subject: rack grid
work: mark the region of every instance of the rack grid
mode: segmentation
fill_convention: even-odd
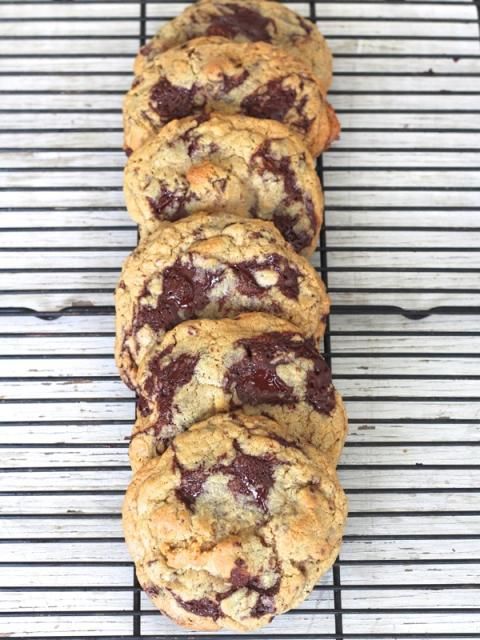
[[[339,470],[350,501],[350,520],[340,558],[302,607],[276,619],[269,628],[242,638],[351,640],[480,638],[480,234],[479,213],[480,165],[479,4],[459,0],[431,1],[334,0],[288,3],[320,26],[335,53],[335,82],[330,96],[344,126],[341,139],[318,164],[326,194],[326,224],[313,262],[328,282],[334,306],[324,344],[337,387],[344,393],[352,429]],[[125,213],[121,189],[121,96],[130,84],[134,52],[162,23],[182,10],[186,3],[156,1],[20,0],[0,2],[0,566],[0,636],[39,640],[46,637],[99,639],[217,637],[183,631],[158,614],[141,592],[123,542],[119,515],[122,496],[129,479],[127,448],[135,401],[119,380],[112,357],[114,332],[112,294],[122,260],[136,243],[136,229]]]

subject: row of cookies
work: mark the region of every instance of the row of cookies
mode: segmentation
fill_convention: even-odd
[[[255,629],[301,602],[336,558],[346,515],[346,501],[334,471],[346,436],[347,422],[342,400],[332,385],[330,372],[318,349],[330,306],[324,284],[306,258],[316,247],[323,215],[323,198],[313,158],[338,135],[338,121],[325,96],[331,80],[331,55],[321,35],[312,24],[280,4],[264,0],[200,0],[167,25],[140,51],[135,64],[136,77],[124,103],[125,149],[129,157],[125,171],[125,195],[128,212],[139,225],[141,243],[125,262],[116,294],[116,360],[123,380],[137,393],[137,416],[128,453],[135,476],[126,494],[123,514],[125,534],[141,585],[157,607],[177,622],[196,630]]]

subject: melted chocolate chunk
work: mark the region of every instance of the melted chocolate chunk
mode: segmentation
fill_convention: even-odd
[[[226,74],[222,74],[222,89],[225,94],[229,93],[232,90],[237,87],[242,85],[245,81],[248,78],[249,74],[248,70],[244,70],[243,72],[235,76],[227,76]]]
[[[306,390],[306,399],[319,413],[330,414],[335,407],[335,396],[331,381],[331,374],[323,358],[319,357],[314,360],[314,368],[307,373]]]
[[[261,457],[249,455],[242,452],[238,445],[236,445],[237,454],[231,463],[227,466],[223,468],[224,472],[232,476],[228,484],[232,493],[244,495],[251,499],[262,511],[268,512],[267,500],[269,492],[274,483],[273,475],[274,467],[279,463],[271,457]]]
[[[124,151],[127,157],[131,157],[129,156],[134,152],[132,151],[134,150],[129,147],[124,147]]]
[[[137,410],[143,417],[145,417],[151,414],[151,408],[148,402],[147,398],[144,397],[139,395],[136,402]]]
[[[160,592],[158,588],[154,585],[152,584],[144,587],[144,590],[147,595],[152,598],[153,597],[158,596]]]
[[[203,491],[203,485],[210,473],[202,469],[192,470],[188,470],[180,467],[181,475],[181,482],[180,486],[176,491],[176,496],[189,508],[191,508],[197,498]]]
[[[153,48],[152,43],[148,43],[140,48],[140,53],[144,56],[148,56],[151,52]]]
[[[271,145],[271,141],[264,141],[250,159],[253,166],[260,164],[258,168],[261,174],[267,171],[281,178],[283,182],[286,195],[284,200],[285,204],[290,204],[293,202],[302,202],[304,199],[303,194],[296,181],[295,174],[292,169],[290,157],[286,156],[276,157],[272,154]]]
[[[255,278],[256,271],[271,269],[278,273],[278,279],[276,284],[284,296],[293,299],[298,299],[299,289],[298,278],[299,274],[298,270],[290,265],[286,259],[278,254],[272,254],[263,261],[252,260],[234,264],[230,266],[234,270],[238,280],[237,289],[241,294],[249,296],[262,295],[268,289],[258,284]]]
[[[159,417],[155,428],[156,432],[161,431],[162,427],[169,423],[172,418],[172,407],[173,399],[177,389],[187,384],[192,378],[199,356],[186,354],[182,354],[166,363],[161,362],[172,348],[168,346],[167,350],[161,352],[153,358],[150,364],[150,374],[145,383],[145,395],[149,398],[151,403],[156,405]]]
[[[198,616],[212,618],[214,621],[223,616],[219,603],[206,598],[202,598],[197,600],[193,600],[185,601],[175,594],[172,594],[179,605],[185,610]]]
[[[298,112],[299,118],[295,122],[295,126],[296,126],[305,132],[309,129],[313,122],[313,118],[309,118],[305,115],[304,110],[308,99],[305,94],[301,99],[296,108],[297,114]]]
[[[235,562],[235,567],[231,571],[230,577],[230,581],[232,585],[235,589],[241,588],[247,585],[251,579],[251,575],[248,571],[245,561],[241,559],[237,559]]]
[[[288,242],[292,245],[296,252],[301,252],[305,247],[309,246],[312,240],[313,233],[308,233],[304,231],[296,231],[294,228],[298,221],[298,216],[293,216],[281,211],[276,211],[273,216],[273,222],[287,242]]]
[[[150,107],[159,114],[162,118],[172,120],[170,119],[181,118],[190,115],[194,109],[194,99],[196,91],[195,85],[189,89],[174,85],[166,78],[161,78],[152,88],[150,94]]]
[[[297,20],[299,24],[304,30],[308,35],[312,32],[313,26],[310,22],[299,15],[296,15]]]
[[[269,433],[269,438],[276,441],[277,442],[286,448],[294,448],[300,450],[301,450],[299,446],[295,443],[275,434]]]
[[[252,41],[260,41],[271,42],[271,36],[268,30],[269,24],[274,31],[275,25],[272,20],[251,9],[232,3],[223,5],[222,10],[226,10],[229,12],[212,17],[210,25],[205,33],[209,36],[221,36],[226,38],[233,39],[238,35],[242,36],[246,39]]]
[[[246,355],[238,362],[230,367],[225,377],[225,387],[237,396],[236,404],[249,404],[254,406],[262,403],[283,405],[297,403],[298,399],[294,393],[293,388],[286,384],[277,374],[277,365],[290,363],[295,358],[304,358],[312,361],[314,366],[307,374],[306,400],[320,413],[330,413],[335,405],[334,391],[331,382],[330,370],[316,348],[313,339],[298,339],[295,333],[283,332],[272,332],[249,339],[239,340],[237,344],[245,349]]]
[[[293,389],[282,380],[277,373],[277,365],[288,361],[287,356],[286,339],[289,345],[291,334],[285,334],[277,332],[273,332],[252,338],[239,340],[236,345],[245,348],[246,354],[241,360],[230,367],[225,378],[225,385],[228,390],[236,394],[237,400],[236,404],[248,404],[254,406],[260,404],[293,404],[298,401]]]
[[[260,594],[257,601],[255,605],[251,611],[251,616],[257,618],[261,617],[268,614],[273,614],[276,610],[274,597],[270,595]]]
[[[156,198],[147,197],[150,208],[155,217],[160,220],[176,221],[189,215],[189,212],[185,206],[189,199],[186,188],[177,191],[173,191],[162,185],[159,193]]]
[[[283,87],[281,78],[272,80],[265,85],[260,87],[254,92],[243,99],[240,106],[245,114],[252,117],[273,119],[278,121],[283,122],[287,113],[293,107],[296,97],[296,91],[290,87]]]
[[[218,464],[206,469],[187,470],[179,462],[175,457],[175,464],[180,470],[181,479],[180,486],[176,491],[177,498],[183,502],[191,510],[197,498],[202,493],[204,484],[209,476],[219,473],[229,476],[228,486],[232,493],[246,496],[256,504],[262,511],[266,512],[268,493],[273,484],[273,471],[278,462],[271,456],[259,457],[243,453],[235,442],[236,455],[228,465]]]
[[[177,259],[174,264],[163,271],[163,290],[157,299],[156,306],[138,305],[133,324],[133,333],[137,333],[146,323],[156,331],[163,330],[169,330],[182,321],[196,317],[199,313],[209,302],[209,293],[222,277],[222,272],[200,270],[194,267],[191,261]],[[148,283],[142,292],[141,297],[148,296]]]

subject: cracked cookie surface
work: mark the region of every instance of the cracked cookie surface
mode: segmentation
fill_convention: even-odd
[[[293,324],[265,313],[245,313],[234,319],[211,320],[207,319],[186,321],[178,325],[150,348],[140,363],[137,376],[138,406],[129,451],[132,468],[137,471],[146,461],[162,452],[174,436],[199,421],[215,414],[241,407],[245,413],[266,415],[286,426],[291,439],[308,442],[319,448],[336,464],[340,455],[346,435],[347,421],[342,399],[332,385],[330,371],[313,340],[302,335]]]
[[[131,388],[135,388],[138,365],[151,345],[179,323],[192,318],[211,318],[232,317],[246,311],[262,311],[290,321],[303,333],[316,339],[324,334],[325,316],[329,313],[329,300],[323,282],[308,261],[294,252],[271,223],[224,214],[213,215],[200,213],[174,223],[165,223],[130,255],[125,262],[116,295],[116,361],[123,378]]]
[[[323,217],[323,198],[320,184],[312,157],[299,140],[282,124],[269,120],[261,120],[245,116],[215,114],[210,116],[189,117],[170,122],[157,135],[129,157],[124,173],[124,192],[128,212],[140,226],[142,237],[156,229],[159,220],[174,221],[200,211],[215,213],[227,212],[243,217],[271,220],[297,252],[310,255],[316,247]]]
[[[299,604],[309,593],[319,578],[333,563],[338,552],[347,511],[346,500],[333,469],[319,452],[308,445],[300,446],[290,441],[287,428],[265,417],[235,413],[218,415],[195,425],[188,431],[177,436],[165,452],[145,465],[135,476],[127,492],[123,508],[123,521],[126,539],[141,585],[157,607],[181,625],[198,630],[234,629],[243,631],[256,629],[266,624],[275,616]]]
[[[125,140],[125,148],[135,150],[173,119],[210,112],[237,113],[262,119],[272,119],[283,123],[302,140],[312,154],[317,157],[339,134],[339,125],[333,110],[323,96],[321,86],[307,65],[280,49],[264,42],[252,43],[238,43],[217,37],[196,39],[157,56],[135,80],[125,98],[123,107]]]
[[[317,77],[325,93],[329,90],[332,78],[332,57],[328,45],[316,26],[287,7],[277,2],[262,0],[208,0],[198,2],[188,7],[178,16],[161,28],[150,42],[141,49],[135,61],[135,74],[141,74],[147,65],[154,61],[157,55],[169,49],[201,36],[220,36],[239,42],[254,42],[263,41],[282,48],[296,58],[309,65]]]

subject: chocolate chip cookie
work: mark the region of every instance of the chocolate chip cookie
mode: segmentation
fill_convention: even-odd
[[[214,216],[199,213],[178,222],[160,224],[158,231],[148,237],[148,241],[140,245],[125,262],[116,295],[116,320],[117,326],[116,361],[123,378],[131,388],[135,387],[137,365],[153,342],[160,340],[165,332],[187,319],[233,317],[244,311],[263,311],[291,321],[306,335],[316,339],[323,335],[326,315],[329,311],[329,300],[322,281],[314,269],[305,259],[294,252],[271,223],[258,220],[244,219],[225,214]]]
[[[210,112],[237,113],[263,119],[272,119],[283,123],[294,133],[299,136],[312,154],[317,157],[338,135],[339,125],[333,110],[323,97],[321,86],[307,65],[283,50],[266,43],[235,43],[220,37],[208,38],[194,40],[157,56],[134,82],[132,88],[125,97],[123,110],[124,116],[125,148],[135,150],[173,119]]]
[[[155,229],[159,221],[176,221],[200,210],[212,213],[227,212],[243,217],[271,220],[297,252],[310,256],[316,246],[323,215],[323,200],[321,188],[312,157],[297,138],[281,123],[238,115],[215,115],[191,117],[171,122],[144,146],[130,156],[125,169],[124,190],[128,212],[139,225],[143,236]]]
[[[137,415],[129,450],[130,460],[134,470],[164,450],[170,439],[196,422],[214,414],[241,407],[243,412],[266,415],[287,426],[290,438],[311,443],[320,449],[336,464],[346,436],[347,423],[342,401],[332,384],[330,371],[312,338],[305,338],[292,323],[264,313],[247,313],[232,319],[211,320],[207,319],[185,321],[164,335],[162,340],[151,347],[139,365],[137,380],[138,399]]]
[[[325,40],[315,25],[280,3],[263,0],[203,0],[188,7],[177,17],[162,27],[150,42],[141,49],[135,61],[135,73],[139,75],[143,73],[145,66],[154,61],[157,55],[169,49],[201,36],[220,36],[239,42],[252,42],[263,41],[282,48],[290,54],[308,65],[319,79],[325,94],[332,81],[332,55]]]
[[[245,631],[256,629],[266,624],[275,616],[299,604],[309,593],[319,578],[333,563],[340,546],[347,510],[346,499],[332,468],[318,451],[306,445],[300,446],[289,439],[288,429],[265,417],[240,414],[220,414],[191,427],[189,431],[176,436],[167,450],[144,466],[136,475],[127,492],[123,508],[123,521],[126,539],[141,585],[157,607],[179,624],[198,630],[231,629]]]

